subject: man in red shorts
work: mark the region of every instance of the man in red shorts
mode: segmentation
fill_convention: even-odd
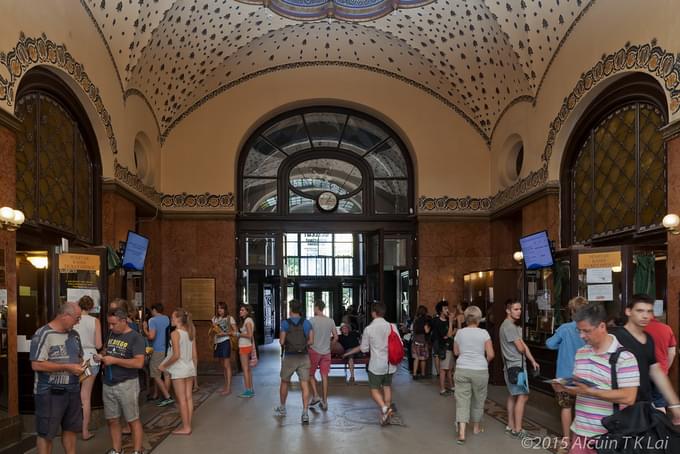
[[[322,410],[326,411],[328,408],[328,376],[330,371],[331,359],[331,342],[337,341],[338,336],[334,321],[324,314],[325,304],[323,300],[316,300],[314,304],[314,316],[310,320],[314,333],[313,342],[309,350],[310,364],[310,379],[311,389],[313,394],[310,406],[320,404]],[[315,376],[317,368],[320,370],[322,382],[322,399],[319,398]]]

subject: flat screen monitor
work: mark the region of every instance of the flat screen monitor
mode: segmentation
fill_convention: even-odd
[[[520,245],[523,256],[524,263],[527,270],[535,270],[553,266],[554,260],[547,231],[542,231],[520,238]]]
[[[129,230],[123,256],[123,268],[130,270],[138,270],[140,271],[144,269],[144,263],[150,239]]]

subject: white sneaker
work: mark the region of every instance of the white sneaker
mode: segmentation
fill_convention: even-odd
[[[280,406],[275,407],[274,411],[274,415],[278,417],[285,417],[287,414],[286,407],[284,406],[278,405]]]
[[[313,406],[320,404],[323,401],[317,397],[313,398],[312,398],[309,404],[310,407]]]
[[[380,423],[383,427],[384,426],[390,423],[390,419],[393,413],[392,407],[388,407],[386,411],[381,414]]]

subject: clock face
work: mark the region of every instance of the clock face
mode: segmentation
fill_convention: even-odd
[[[320,194],[317,199],[317,203],[319,208],[323,211],[328,211],[328,212],[332,211],[336,209],[338,204],[338,200],[336,195],[332,192],[326,191]]]

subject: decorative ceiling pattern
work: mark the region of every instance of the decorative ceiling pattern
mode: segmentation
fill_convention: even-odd
[[[494,126],[507,106],[519,99],[533,99],[556,53],[574,26],[595,0],[439,0],[416,8],[398,9],[380,18],[357,23],[338,20],[298,21],[283,17],[262,6],[226,0],[81,0],[105,42],[125,90],[144,96],[155,113],[164,139],[180,119],[211,96],[250,78],[273,71],[308,65],[351,65],[375,70],[412,83],[452,107],[476,128],[485,140],[489,141]],[[292,7],[321,4],[332,0],[276,0]],[[342,1],[348,5],[376,5],[383,0]]]

